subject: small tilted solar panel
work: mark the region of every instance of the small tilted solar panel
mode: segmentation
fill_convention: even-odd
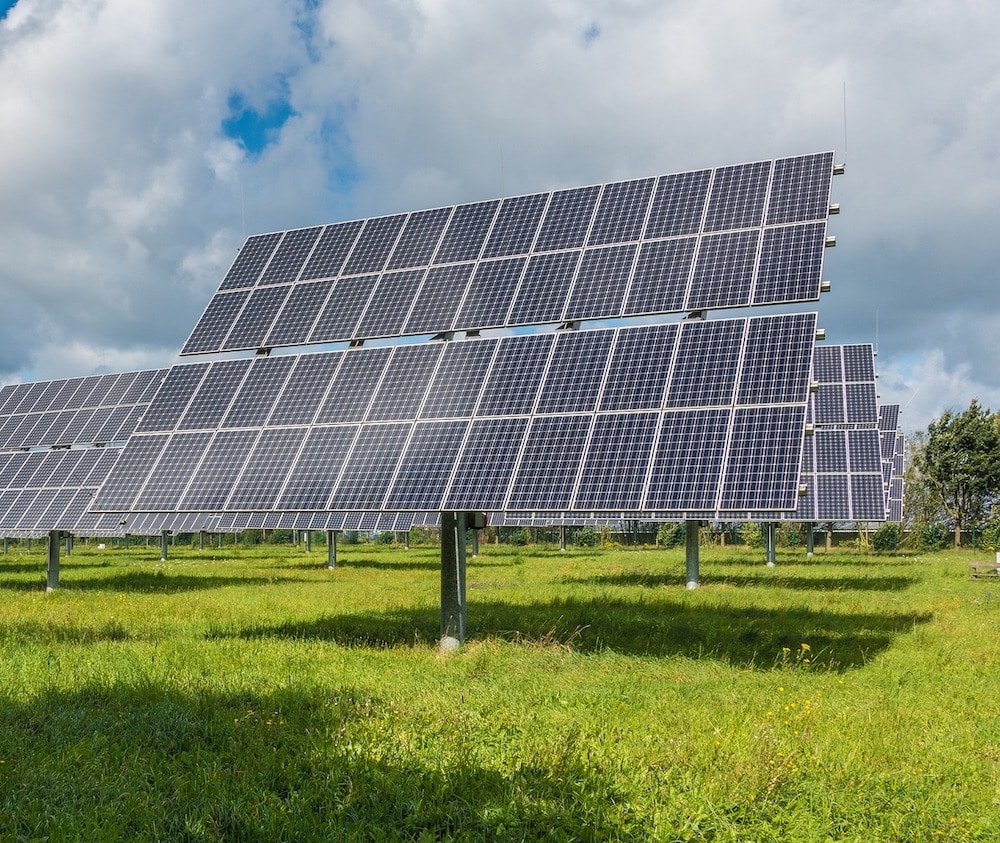
[[[12,385],[0,389],[0,535],[29,537],[44,534],[53,529],[68,530],[84,535],[99,519],[86,510],[123,449],[104,445],[121,444],[128,440],[168,371],[153,370]],[[110,529],[100,534],[109,534],[117,530]]]
[[[252,236],[246,241],[181,351],[185,355],[462,331],[808,301],[819,299],[834,153],[814,154],[507,198]]]
[[[886,488],[883,475],[882,448],[876,392],[875,353],[872,344],[817,346],[813,361],[813,379],[819,390],[811,396],[809,417],[815,428],[813,435],[805,438],[801,479],[807,493],[800,498],[795,516],[782,516],[784,520],[805,521],[882,521],[886,519]]]
[[[905,467],[905,437],[898,429],[900,410],[899,405],[880,405],[878,427],[880,432],[883,473],[888,521],[895,523],[903,523],[903,498]]]
[[[114,513],[281,513],[298,518],[364,513],[422,513],[469,510],[512,513],[644,513],[657,518],[738,518],[757,511],[795,508],[816,327],[815,313],[490,337],[174,366],[94,503],[95,511]]]

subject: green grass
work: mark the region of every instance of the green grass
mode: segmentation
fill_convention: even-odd
[[[1000,667],[997,654],[1000,584],[968,579],[968,553],[878,557],[846,552],[781,552],[776,569],[765,568],[760,550],[703,548],[701,589],[685,591],[683,550],[483,547],[468,573],[470,642],[455,655],[438,656],[438,553],[435,547],[341,546],[338,570],[325,570],[325,548],[172,548],[169,562],[160,563],[158,547],[96,549],[79,544],[63,564],[60,591],[45,594],[44,552],[15,548],[0,560],[0,840],[740,840],[1000,840]]]

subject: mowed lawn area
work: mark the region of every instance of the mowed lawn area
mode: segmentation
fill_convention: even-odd
[[[174,547],[162,563],[157,545],[99,548],[79,542],[63,563],[61,590],[45,594],[45,548],[14,547],[0,559],[0,840],[776,840],[937,841],[1000,840],[1000,581],[969,580],[969,562],[986,553],[868,555],[853,550],[779,551],[777,568],[767,569],[760,549],[703,547],[701,588],[685,590],[683,549],[483,546],[468,570],[469,643],[454,655],[439,656],[439,548],[341,543],[338,569],[327,571],[324,546]]]

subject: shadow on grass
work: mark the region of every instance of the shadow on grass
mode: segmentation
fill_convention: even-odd
[[[525,759],[508,774],[474,764],[465,748],[478,737],[465,733],[442,739],[430,763],[405,746],[426,743],[407,740],[409,724],[389,705],[355,688],[287,689],[272,693],[202,691],[111,683],[43,693],[29,702],[0,698],[0,756],[6,760],[0,775],[0,835],[5,839],[46,839],[51,835],[69,839],[268,840],[604,839],[643,838],[653,830],[642,827],[608,773],[596,767],[573,740],[563,742],[549,757]]]
[[[700,581],[702,585],[722,584],[742,587],[755,586],[784,588],[796,590],[879,591],[901,591],[918,581],[914,577],[902,576],[867,576],[813,577],[774,573],[768,568],[769,573],[751,574],[701,574]],[[637,587],[643,588],[662,587],[683,587],[687,581],[685,575],[636,572],[621,573],[580,578],[568,577],[562,579],[563,583],[571,585]]]
[[[634,656],[712,658],[741,668],[772,669],[780,665],[783,647],[797,653],[802,643],[810,645],[814,666],[837,670],[861,667],[892,644],[894,638],[931,619],[930,613],[851,614],[791,607],[783,610],[690,605],[680,601],[641,601],[597,598],[590,600],[562,599],[551,603],[513,604],[498,602],[472,602],[468,608],[469,637],[562,644],[585,654],[609,650]],[[416,608],[412,610],[372,615],[326,615],[311,621],[210,630],[208,637],[320,639],[348,647],[383,647],[420,645],[438,640],[441,619],[437,609]]]
[[[101,577],[76,577],[71,574],[67,577],[67,569],[63,566],[58,591],[118,591],[134,593],[148,593],[171,594],[202,590],[217,589],[232,586],[258,586],[273,583],[287,583],[300,581],[286,576],[277,579],[255,576],[240,577],[202,576],[168,573],[161,571],[132,571]],[[44,591],[46,587],[46,577],[44,568],[40,571],[35,569],[40,575],[40,579],[30,581],[18,580],[0,580],[0,590]]]

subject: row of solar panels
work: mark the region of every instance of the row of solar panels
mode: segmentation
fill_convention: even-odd
[[[482,329],[815,300],[819,298],[833,154],[820,154],[551,192],[249,237],[183,348],[182,355]]]
[[[257,526],[309,529],[404,529],[406,522],[425,523],[436,520],[435,512],[395,512],[379,513],[339,512],[251,511],[216,512],[132,513],[87,514],[86,509],[123,452],[119,448],[22,451],[0,455],[0,534],[39,533],[55,526],[102,535],[170,529],[226,530]],[[886,516],[874,488],[878,479],[882,497],[888,499],[890,518],[901,519],[903,439],[892,426],[898,421],[898,406],[878,407],[879,427],[866,430],[823,429],[830,419],[813,409],[819,427],[814,437],[806,437],[801,482],[809,491],[801,498],[793,520],[881,520]],[[175,373],[201,372],[197,379],[175,377],[171,383],[186,383],[184,396],[173,390],[170,404],[187,408],[160,421],[173,428],[181,418],[205,418],[199,411],[189,417],[184,414],[200,406],[220,403],[206,399],[220,390],[238,398],[241,393],[233,380],[234,360],[224,364],[178,367]],[[295,392],[323,393],[314,383],[307,391],[302,378],[292,380],[291,363],[331,377],[336,367],[308,365],[334,358],[334,354],[239,361],[244,384],[257,391],[262,381],[251,377],[282,359],[285,384]],[[511,511],[507,517],[493,516],[508,523],[609,523],[633,517],[625,512],[563,515],[551,512],[544,514]],[[870,345],[824,348],[823,353],[850,356],[861,362],[861,371],[846,374],[848,378],[868,377],[874,388],[873,352]],[[691,322],[682,326],[689,336],[714,336],[717,351],[732,337],[723,324]],[[220,449],[214,459],[228,464],[254,460],[247,447],[233,456]],[[658,365],[647,358],[645,369],[626,365],[622,371],[643,380]],[[237,418],[222,410],[215,415],[218,442],[225,442],[225,419]],[[190,440],[178,434],[174,450],[189,451]],[[693,478],[706,494],[712,489],[711,478]],[[212,368],[229,373],[230,378],[214,380],[209,376]],[[209,476],[216,470],[216,462],[206,461],[202,472]],[[242,443],[246,430],[232,429],[228,434]],[[229,469],[223,469],[218,486],[226,488]],[[279,390],[270,389],[276,407],[281,404]],[[457,352],[462,342],[444,347],[447,352]],[[864,415],[875,415],[874,398]],[[307,460],[302,466],[315,470],[316,462]],[[559,425],[564,417],[556,415],[550,423]],[[474,342],[468,346],[488,347],[491,343]],[[631,329],[619,332],[618,340],[630,334]],[[147,373],[159,381],[163,372]],[[580,336],[566,333],[565,341]],[[203,432],[193,435],[205,442]]]

